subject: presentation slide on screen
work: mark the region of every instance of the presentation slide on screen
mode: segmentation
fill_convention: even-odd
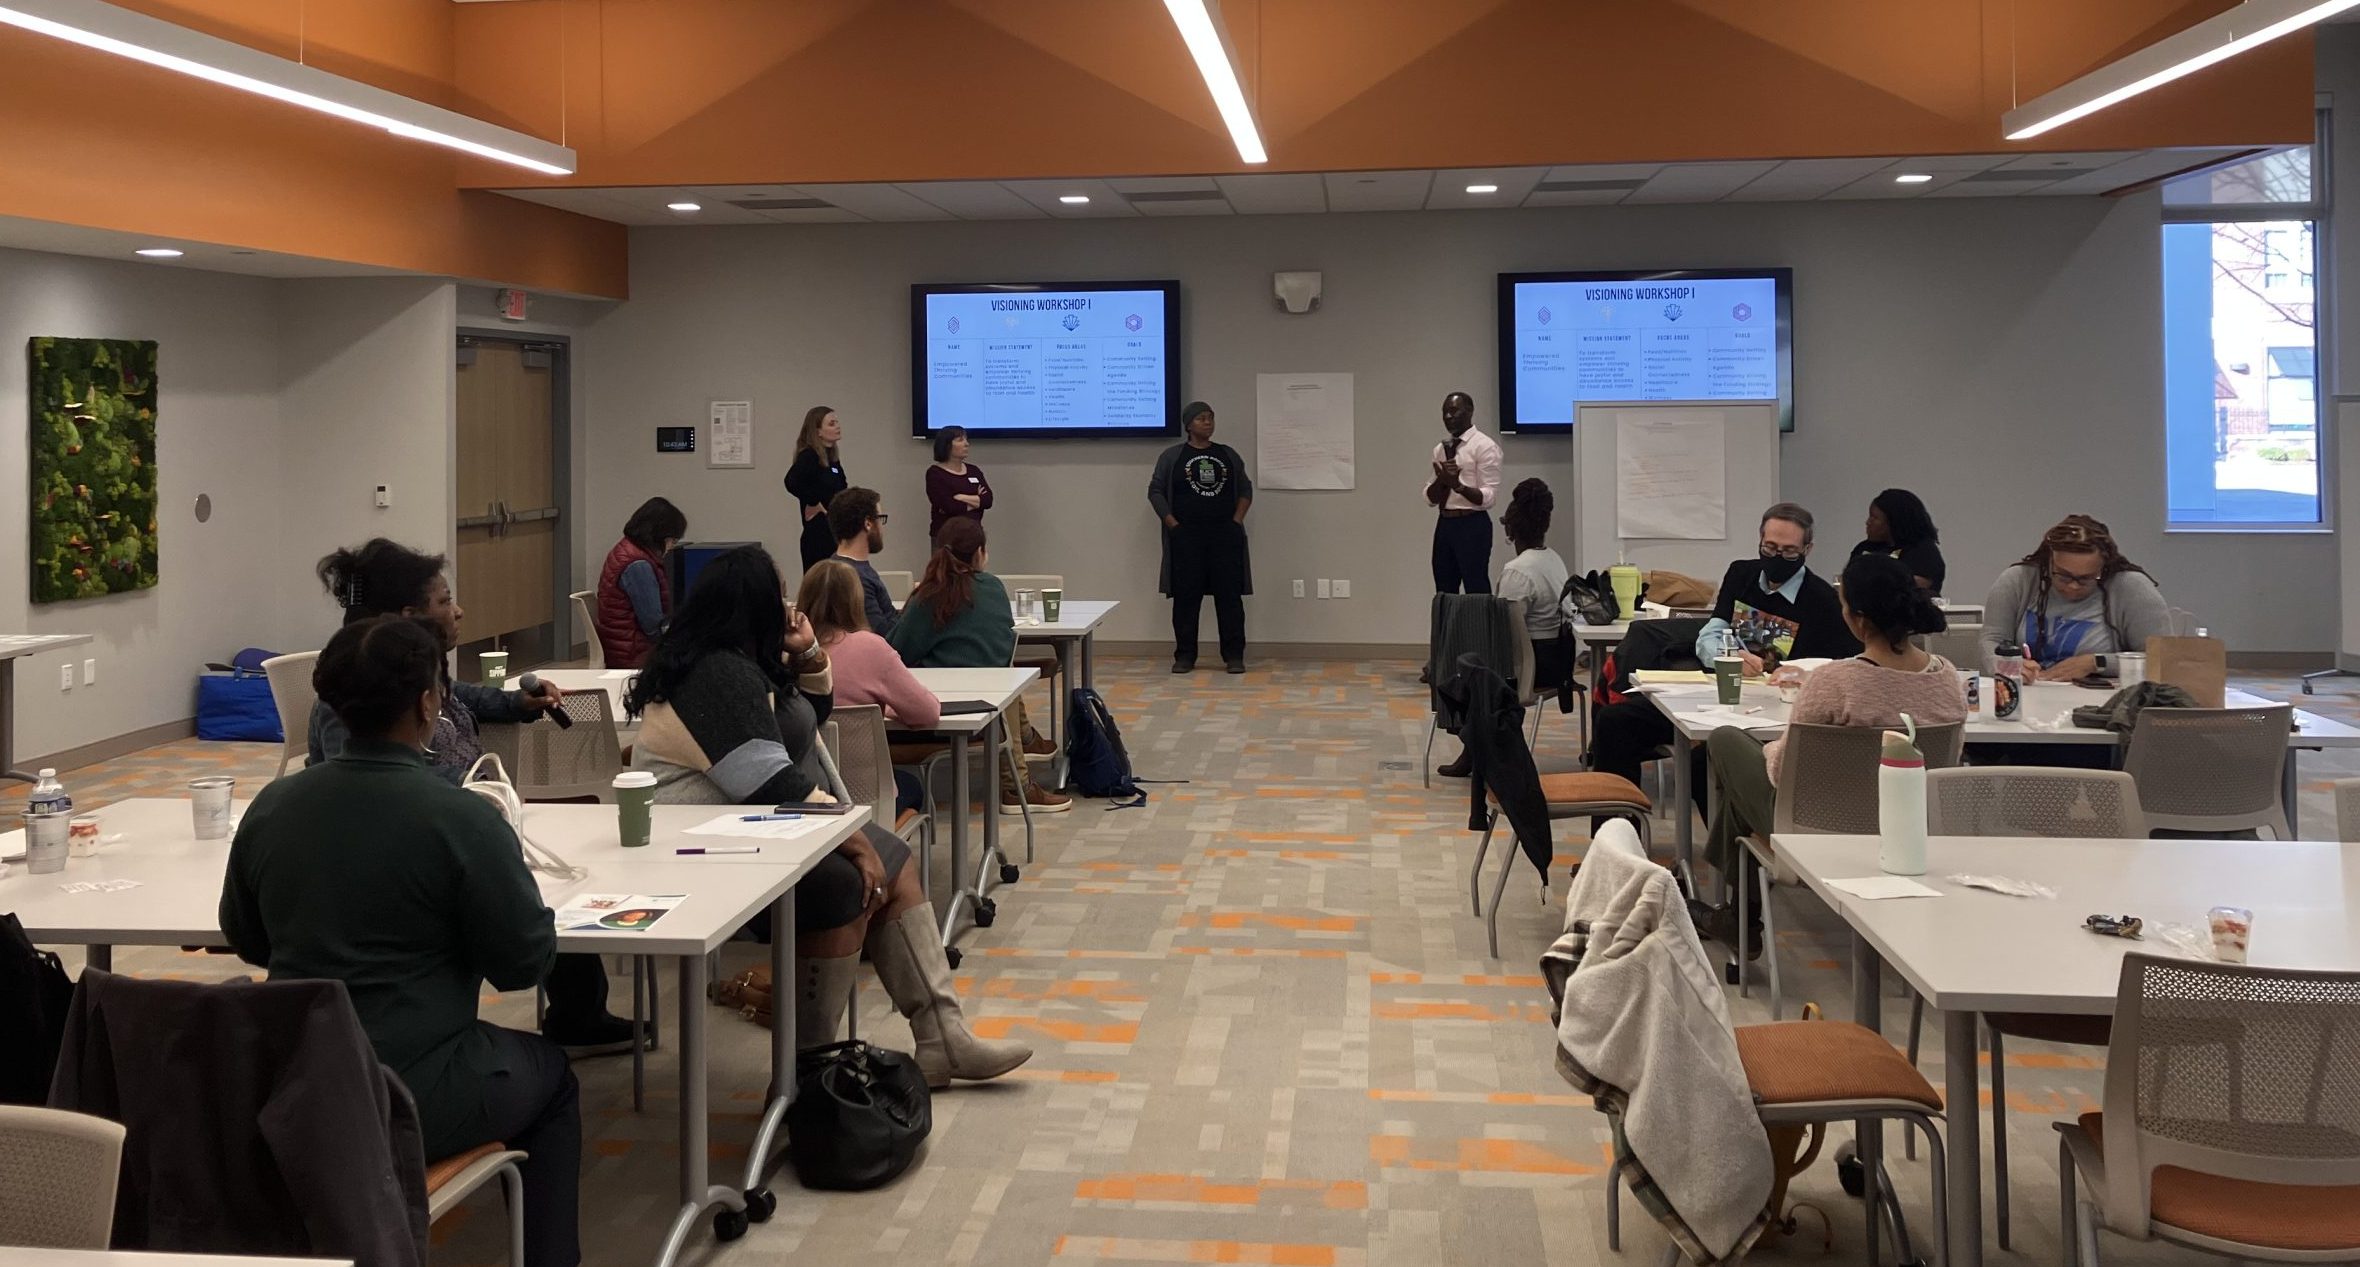
[[[1154,290],[931,294],[926,296],[927,423],[930,429],[954,424],[978,431],[1002,428],[1160,428],[1178,403],[1165,400],[1165,293]]]
[[[1717,400],[1767,400],[1779,398],[1775,279],[1763,278],[1646,281],[1564,281],[1516,283],[1515,302],[1516,422],[1571,423],[1576,401]]]

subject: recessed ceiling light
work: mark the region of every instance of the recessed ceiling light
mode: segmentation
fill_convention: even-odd
[[[1902,184],[1918,184],[1929,183],[1933,178],[1930,174],[1918,173],[1906,173],[1895,176],[1895,182]]]
[[[1087,204],[1090,200],[1089,196],[1077,194],[1070,194],[1059,196],[1060,203],[1068,205],[1080,205]]]
[[[178,249],[157,247],[159,248],[144,248],[136,250],[135,254],[145,257],[156,258],[174,258],[183,256],[184,252]]]
[[[691,213],[701,211],[701,204],[694,202],[681,201],[666,204],[669,211],[684,213]]]
[[[1465,192],[1472,195],[1486,195],[1498,192],[1499,187],[1495,184],[1472,184],[1465,187]]]

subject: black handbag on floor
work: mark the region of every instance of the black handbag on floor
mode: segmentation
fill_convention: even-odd
[[[851,1039],[799,1052],[797,1097],[787,1112],[790,1159],[800,1182],[807,1188],[850,1191],[876,1188],[890,1182],[908,1168],[931,1129],[931,1097],[925,1080],[911,1057]]]

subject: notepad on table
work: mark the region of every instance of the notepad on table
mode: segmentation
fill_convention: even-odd
[[[1930,898],[1942,896],[1942,892],[1907,876],[1878,876],[1828,880],[1828,886],[1863,900],[1879,900],[1903,898]]]

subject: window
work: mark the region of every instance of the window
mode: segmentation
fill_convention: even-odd
[[[2165,185],[2162,239],[2168,527],[2185,529],[2259,529],[2316,527],[2324,524],[2317,354],[2318,225],[2324,218],[2324,200],[2314,180],[2311,149],[2278,152],[2170,181]]]

